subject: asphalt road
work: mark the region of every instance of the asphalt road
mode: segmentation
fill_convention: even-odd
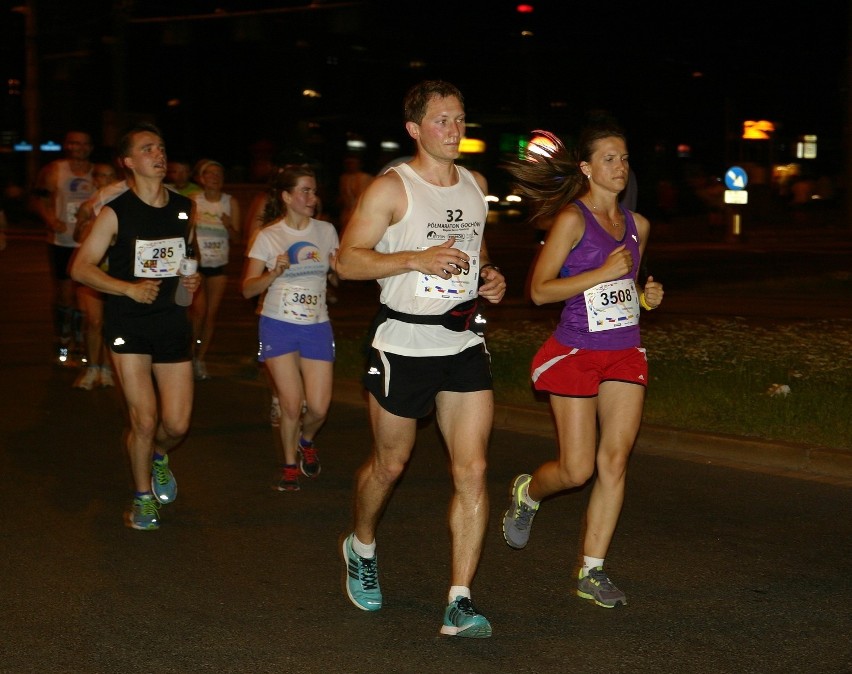
[[[438,637],[448,580],[447,507],[449,484],[445,457],[433,423],[423,423],[415,455],[393,498],[379,533],[380,574],[387,605],[375,615],[357,611],[343,594],[339,539],[350,530],[351,477],[371,445],[364,405],[336,401],[318,442],[324,469],[296,495],[271,491],[274,437],[266,419],[267,393],[251,356],[256,342],[250,305],[230,295],[210,363],[214,378],[198,385],[192,432],[171,460],[180,488],[177,503],[165,508],[160,532],[136,532],[123,527],[122,516],[131,485],[122,446],[123,404],[118,390],[73,391],[76,370],[53,366],[46,257],[39,241],[13,239],[0,257],[0,371],[6,384],[0,428],[0,536],[5,543],[0,565],[0,671],[5,672],[445,672],[852,672],[852,617],[848,605],[852,582],[852,527],[849,486],[639,453],[632,458],[624,513],[606,564],[612,578],[627,592],[629,606],[609,611],[579,599],[572,592],[582,511],[588,488],[544,503],[527,550],[507,548],[498,530],[511,479],[553,455],[553,438],[495,430],[490,451],[490,526],[473,598],[495,627],[491,640]]]

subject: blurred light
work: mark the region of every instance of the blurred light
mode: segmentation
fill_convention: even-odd
[[[521,36],[524,37],[533,37],[534,35],[533,31],[527,30],[522,30],[521,32]]]
[[[421,60],[411,60],[409,63],[409,68],[416,70],[418,69],[422,69],[426,67],[426,63]]]
[[[477,154],[485,152],[486,145],[484,141],[465,137],[461,139],[459,146],[459,151],[468,154]]]
[[[773,123],[769,121],[763,120],[758,121],[748,120],[743,123],[743,130],[742,139],[755,139],[766,140],[770,138],[769,133],[776,131]]]
[[[816,159],[817,155],[817,135],[808,134],[808,135],[801,136],[796,145],[796,158],[801,159]]]
[[[519,195],[512,194],[507,196],[506,196],[505,200],[506,202],[515,203],[519,203],[523,200],[522,199]]]
[[[170,99],[166,102],[167,107],[178,107],[181,105],[181,101],[177,98],[172,98],[174,99]]]
[[[321,94],[317,91],[313,89],[304,89],[302,92],[303,97],[310,98],[320,98]]]
[[[533,13],[534,9],[534,5],[523,3],[517,5],[516,10],[519,13],[526,14]]]
[[[62,146],[53,141],[47,141],[40,145],[40,150],[47,152],[57,152],[62,150]]]
[[[532,138],[527,145],[526,151],[527,153],[527,158],[534,159],[531,155],[537,154],[537,155],[549,157],[553,155],[557,148],[556,144],[550,139],[545,136],[538,135]]]
[[[365,141],[357,139],[349,139],[346,143],[347,149],[352,150],[364,150],[367,146]]]
[[[691,146],[687,144],[679,144],[677,147],[677,153],[678,157],[682,157],[683,158],[691,156],[692,150]]]
[[[493,203],[497,203],[499,202],[499,198],[493,195],[487,195],[485,198],[487,202]]]
[[[25,141],[17,142],[13,147],[14,151],[19,152],[28,152],[33,150],[33,145]]]
[[[384,151],[393,152],[399,150],[400,147],[398,142],[393,141],[382,141],[380,144],[380,148]]]

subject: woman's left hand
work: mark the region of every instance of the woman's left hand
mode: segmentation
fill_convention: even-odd
[[[646,303],[653,308],[657,308],[661,303],[664,296],[664,292],[662,284],[653,280],[653,276],[649,276],[645,284],[643,292],[644,292]]]

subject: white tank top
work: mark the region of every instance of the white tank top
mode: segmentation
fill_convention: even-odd
[[[66,232],[58,233],[48,230],[48,242],[58,246],[67,247],[78,247],[79,245],[74,239],[74,232],[76,224],[76,216],[80,206],[92,196],[94,189],[91,171],[82,175],[75,175],[70,168],[69,160],[58,160],[57,171],[57,189],[55,195],[55,213],[58,219],[67,225]]]
[[[380,301],[398,312],[423,315],[443,314],[461,302],[476,297],[479,265],[479,256],[488,209],[484,196],[471,173],[467,169],[457,166],[458,180],[455,185],[444,187],[434,185],[424,180],[406,163],[391,168],[401,177],[406,193],[408,205],[402,218],[388,228],[375,248],[377,252],[389,253],[407,250],[418,250],[442,244],[451,236],[455,237],[454,247],[466,252],[472,261],[469,273],[449,282],[414,271],[377,280],[381,289]],[[440,326],[412,324],[390,319],[378,328],[373,343],[375,349],[410,356],[453,355],[484,340],[471,331],[455,332]]]

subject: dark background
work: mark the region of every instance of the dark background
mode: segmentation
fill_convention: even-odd
[[[570,138],[590,116],[604,110],[626,126],[634,165],[648,175],[680,160],[678,146],[688,146],[689,159],[717,176],[733,163],[788,161],[801,134],[816,134],[819,139],[818,172],[836,173],[844,169],[843,146],[848,107],[849,2],[625,3],[531,2],[533,13],[518,13],[518,3],[506,0],[455,2],[273,2],[266,0],[35,0],[42,139],[59,141],[70,126],[88,128],[101,146],[109,146],[124,122],[147,117],[163,127],[171,155],[217,157],[229,167],[231,180],[252,179],[252,161],[259,156],[282,156],[299,151],[336,170],[347,138],[363,138],[367,168],[377,169],[386,158],[378,148],[380,140],[397,140],[404,155],[409,149],[402,122],[401,99],[408,86],[424,78],[445,78],[460,87],[466,96],[470,136],[486,139],[489,151],[480,161],[493,166],[513,135],[544,127]],[[3,0],[1,75],[25,81],[24,15],[9,10],[20,3]],[[26,135],[21,97],[3,92],[1,145],[10,145]],[[744,120],[765,120],[777,126],[771,142],[743,142],[740,137]],[[319,91],[323,97],[311,100],[301,94],[307,87]]]

